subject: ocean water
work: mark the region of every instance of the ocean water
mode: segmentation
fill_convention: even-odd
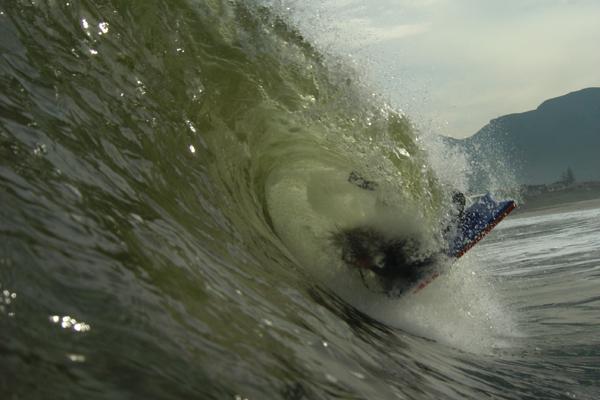
[[[0,6],[0,398],[13,399],[183,399],[481,399],[596,399],[599,392],[598,289],[600,211],[596,208],[568,209],[509,217],[489,237],[418,295],[391,297],[374,290],[344,264],[330,238],[338,229],[367,224],[379,229],[421,238],[423,252],[437,249],[449,188],[464,186],[468,163],[416,131],[408,119],[376,94],[351,61],[321,50],[304,37],[318,36],[306,22],[299,31],[286,2],[173,0],[53,1],[8,0]],[[374,192],[347,183],[352,170],[378,185]]]

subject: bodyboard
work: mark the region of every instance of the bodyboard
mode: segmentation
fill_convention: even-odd
[[[488,193],[480,198],[463,212],[454,233],[449,240],[447,254],[449,258],[455,261],[461,257],[482,239],[499,223],[517,207],[515,200],[509,200],[497,201]],[[419,282],[415,287],[412,293],[417,293],[428,285],[436,278],[440,275],[440,271],[436,271]]]

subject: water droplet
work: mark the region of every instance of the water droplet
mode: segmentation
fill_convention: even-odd
[[[47,149],[45,144],[36,144],[33,150],[34,155],[38,156],[42,156],[46,154],[47,154]]]
[[[136,79],[137,91],[140,95],[145,95],[146,93],[146,89],[144,84],[140,79]]]
[[[57,315],[53,315],[48,318],[51,323],[58,324],[64,329],[70,329],[77,333],[87,332],[87,331],[91,330],[91,326],[84,322],[79,322],[75,319],[69,316],[65,316],[61,317]]]
[[[100,30],[99,34],[107,34],[109,31],[109,24],[106,22],[100,22],[98,26]]]
[[[88,325],[84,323],[76,323],[73,325],[73,329],[78,332],[84,332],[89,331],[90,328],[89,325]]]
[[[78,354],[67,354],[67,357],[70,361],[78,363],[82,363],[86,361],[86,357],[84,355]]]
[[[195,127],[191,121],[190,120],[186,120],[186,125],[187,123],[188,127],[192,133],[196,133],[197,131]]]

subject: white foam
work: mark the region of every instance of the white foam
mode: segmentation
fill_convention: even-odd
[[[408,293],[398,298],[391,298],[383,294],[374,293],[362,286],[362,282],[349,282],[349,278],[341,280],[334,285],[334,290],[348,302],[366,314],[388,325],[465,351],[477,353],[489,353],[502,348],[511,347],[510,338],[516,335],[515,325],[508,311],[496,297],[493,286],[477,273],[476,259],[464,259],[454,265],[444,274],[418,293]]]
[[[447,272],[419,293],[392,298],[378,291],[377,286],[368,288],[357,272],[348,268],[341,259],[341,251],[331,244],[330,236],[336,230],[378,220],[386,221],[375,193],[358,188],[347,181],[348,169],[344,166],[334,166],[312,161],[304,161],[286,165],[285,169],[272,173],[267,185],[267,198],[271,219],[279,236],[312,278],[331,289],[350,304],[370,316],[388,325],[470,352],[489,352],[496,348],[510,345],[503,338],[511,336],[514,327],[509,315],[494,295],[494,287],[478,274],[477,258],[467,256],[447,268]]]

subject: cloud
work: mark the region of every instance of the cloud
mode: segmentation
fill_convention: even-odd
[[[506,0],[502,2],[467,0],[385,1],[346,1],[343,8],[334,13],[343,41],[339,46],[345,50],[349,47],[372,62],[373,74],[404,109],[414,112],[422,121],[430,121],[442,133],[458,136],[472,135],[492,118],[508,113],[525,111],[534,108],[546,99],[589,86],[600,86],[600,52],[597,47],[600,40],[600,2],[591,0]]]
[[[437,66],[443,78],[437,87],[431,87],[433,108],[450,122],[447,133],[457,136],[464,136],[474,133],[490,119],[506,113],[520,112],[535,108],[544,100],[586,87],[600,85],[600,74],[597,67],[600,63],[600,52],[596,51],[600,37],[600,27],[597,21],[600,16],[600,7],[555,7],[546,8],[523,16],[517,15],[486,23],[479,21],[464,24],[459,27],[452,24],[445,26],[446,35],[436,35],[419,44],[430,50],[424,57]]]

